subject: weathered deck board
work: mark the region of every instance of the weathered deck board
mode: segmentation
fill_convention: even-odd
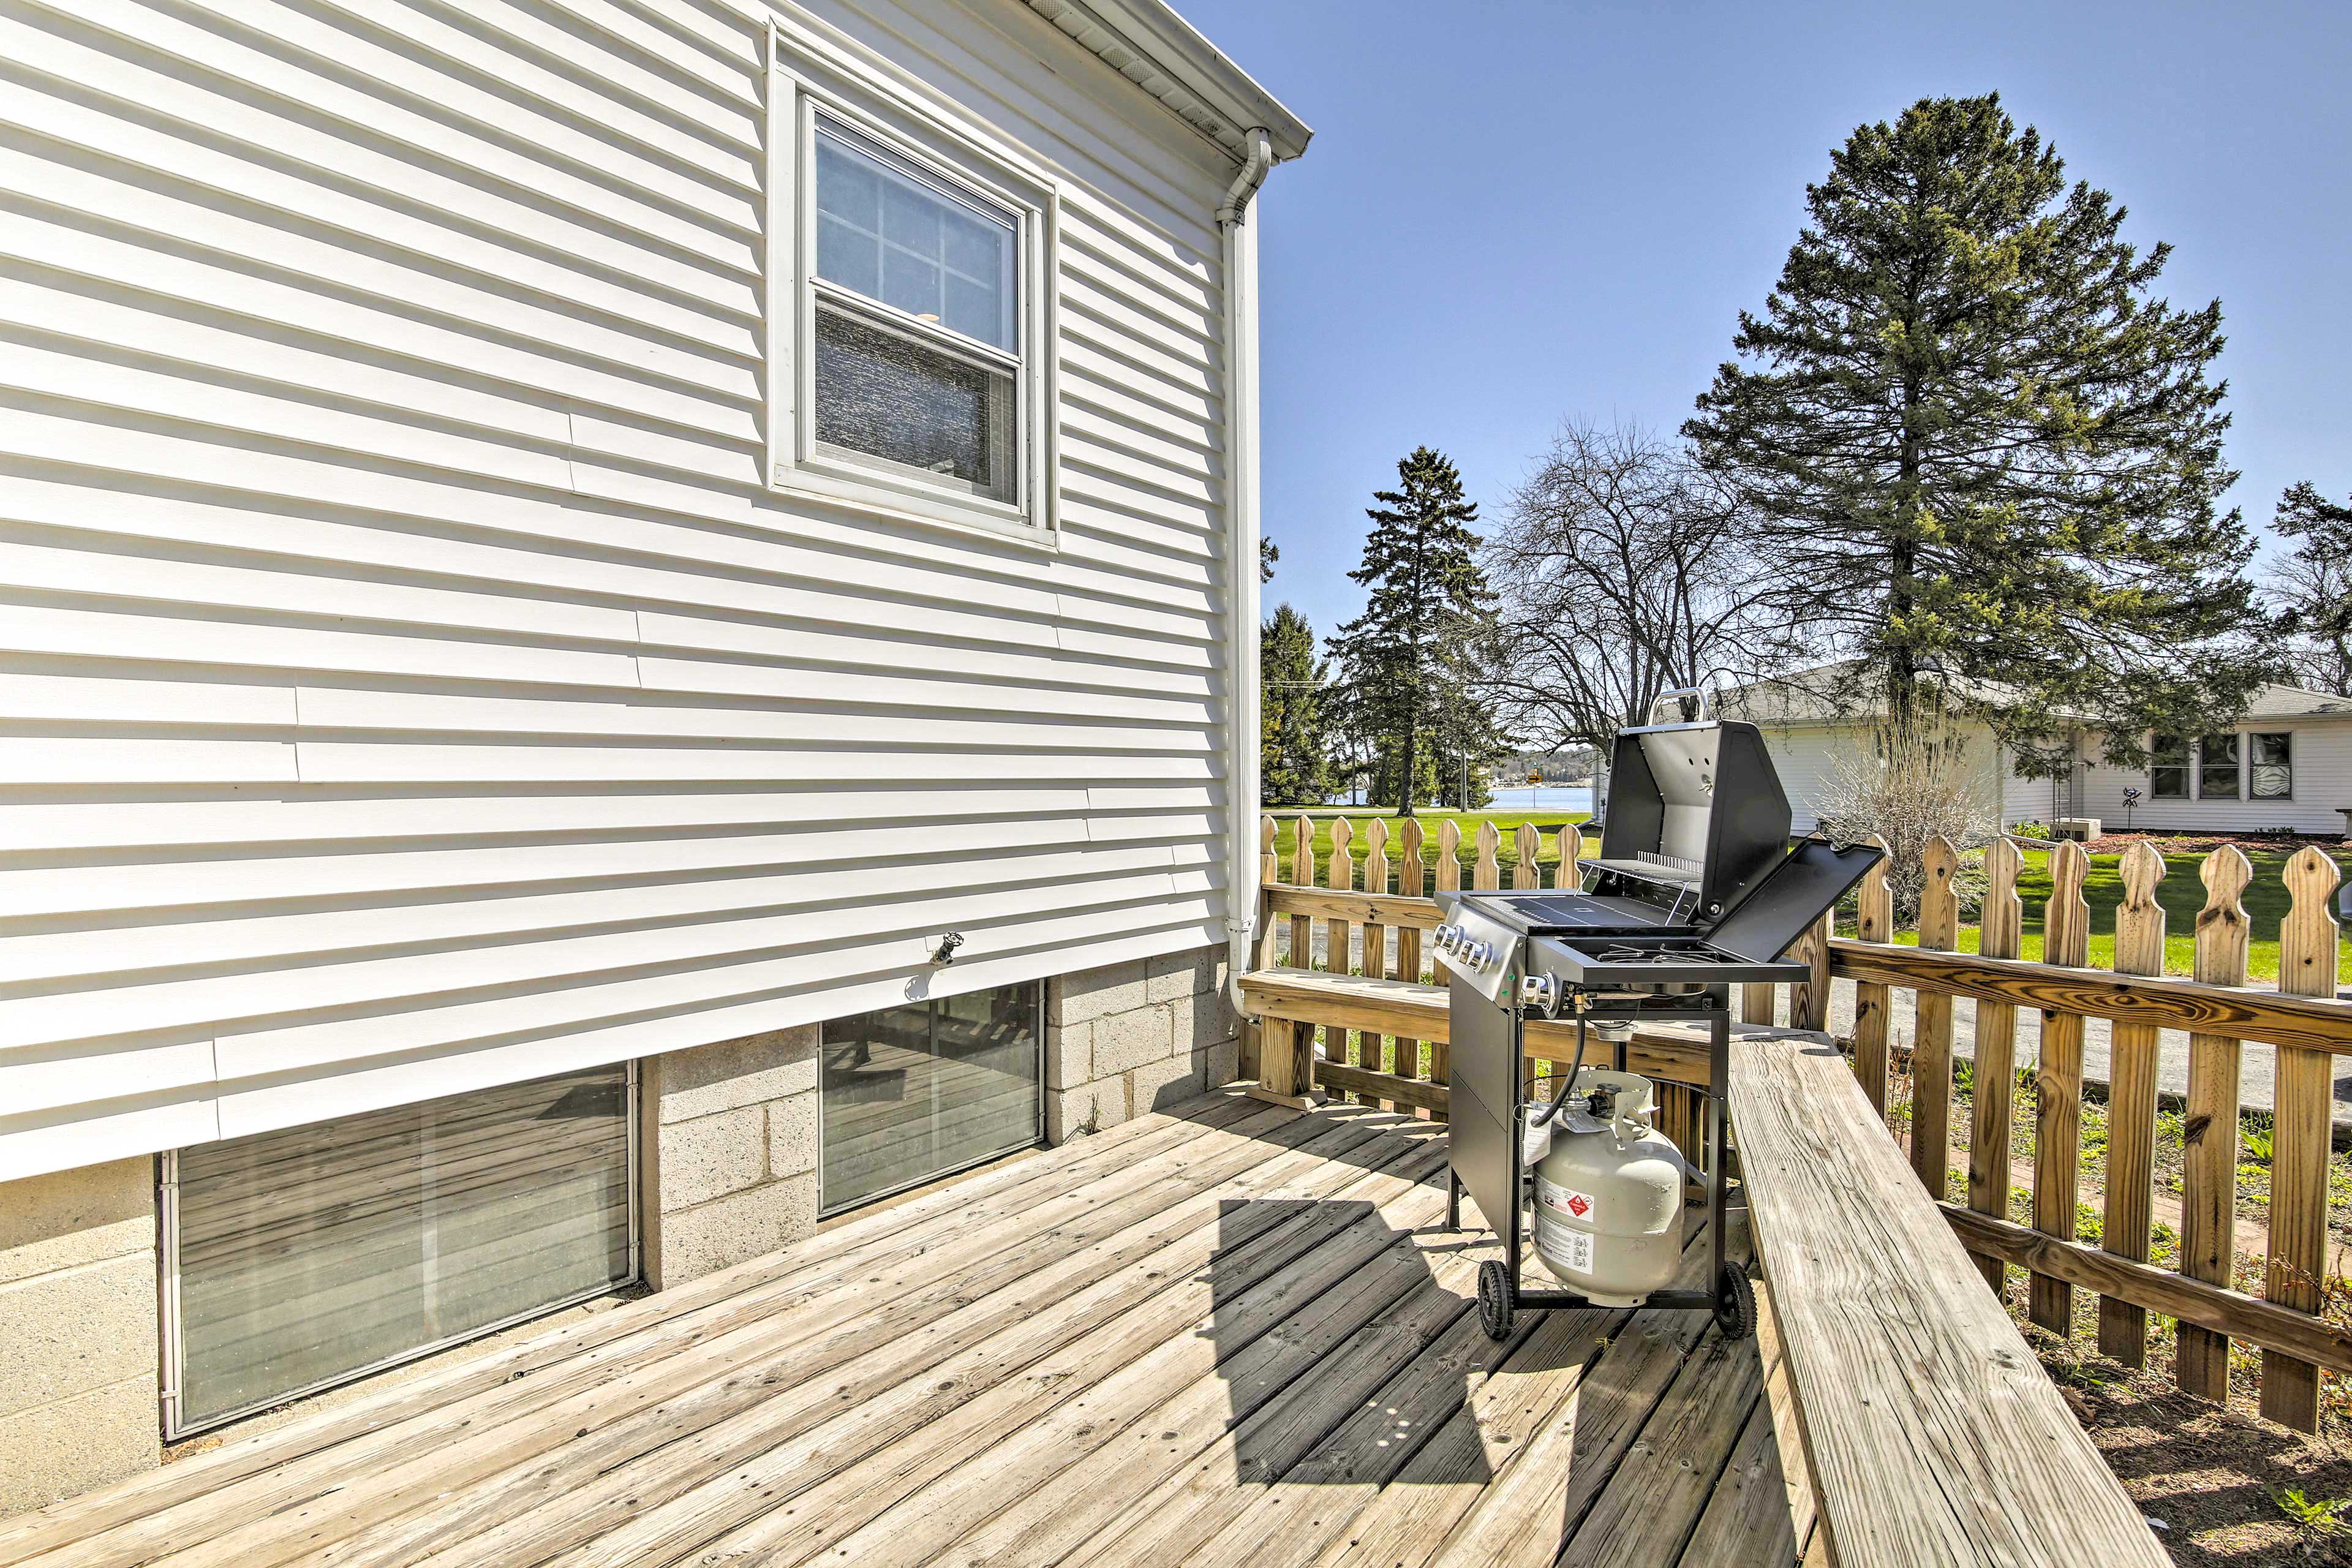
[[[1527,1315],[1508,1345],[1485,1340],[1470,1296],[1489,1237],[1442,1231],[1443,1128],[1355,1107],[1303,1116],[1224,1093],[857,1219],[782,1253],[0,1527],[0,1562],[138,1564],[678,1564],[705,1562],[923,1563],[1615,1563],[1675,1568],[1696,1540],[1742,1561],[1789,1561],[1810,1534],[1811,1498],[1780,1459],[1793,1445],[1769,1342],[1727,1346],[1699,1315],[1595,1310]]]

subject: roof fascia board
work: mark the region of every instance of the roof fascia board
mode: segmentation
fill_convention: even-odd
[[[1215,141],[1236,160],[1247,158],[1252,130],[1265,130],[1278,162],[1300,156],[1313,133],[1309,128],[1161,0],[1024,0],[1031,9],[1101,56],[1103,50],[1086,35],[1091,31],[1112,37],[1218,121]],[[1106,61],[1134,80],[1133,68],[1116,61]],[[1155,90],[1152,82],[1138,81],[1146,91]]]

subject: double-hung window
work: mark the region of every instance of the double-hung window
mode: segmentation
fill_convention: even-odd
[[[2199,742],[2199,795],[2200,799],[2239,799],[2241,795],[2240,777],[2242,736],[2235,732],[2208,734]]]
[[[2158,734],[2152,738],[2149,773],[2151,799],[2190,799],[2191,745],[2186,736]]]
[[[795,53],[779,32],[772,107],[771,479],[775,484],[886,515],[982,527],[1049,540],[1051,531],[1050,290],[1046,285],[1054,194],[1043,176],[911,108]]]

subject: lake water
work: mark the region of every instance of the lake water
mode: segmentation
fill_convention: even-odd
[[[1507,816],[1514,812],[1527,812],[1534,815],[1590,814],[1591,807],[1591,791],[1590,785],[1547,785],[1531,787],[1523,785],[1498,789],[1484,811]],[[1344,806],[1355,804],[1342,797],[1328,804]]]

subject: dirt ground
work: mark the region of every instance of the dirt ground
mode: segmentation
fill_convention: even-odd
[[[2028,1321],[2025,1274],[2011,1268],[2004,1294],[2011,1316],[2178,1564],[2338,1564],[2352,1568],[2352,1380],[2325,1377],[2321,1433],[2302,1435],[2259,1415],[2259,1352],[2233,1345],[2230,1400],[2221,1407],[2183,1393],[2173,1384],[2174,1324],[2151,1314],[2147,1367],[2131,1369],[2097,1353],[2097,1296],[2074,1291],[2072,1334],[2062,1340]],[[2239,1289],[2260,1290],[2268,1202],[2268,1117],[2249,1116],[2242,1124],[2238,1209]],[[2169,1262],[2177,1246],[2181,1139],[2177,1117],[2159,1120],[2152,1261]],[[2103,1201],[2105,1107],[2090,1101],[2084,1108],[2078,1235],[2095,1243]],[[2013,1219],[2028,1224],[2033,1133],[2032,1088],[2028,1078],[2015,1089]],[[1954,1102],[1953,1198],[1963,1197],[1970,1097],[1965,1073]],[[2340,1247],[2352,1241],[2339,1187],[2352,1187],[2352,1153],[2338,1152],[2331,1163],[2331,1229]],[[2352,1321],[2352,1286],[2341,1251],[2327,1286],[2325,1315]],[[1899,1072],[1890,1086],[1889,1122],[1899,1140],[1907,1133],[1910,1084]]]
[[[2151,1318],[2149,1366],[2135,1372],[2095,1353],[2096,1297],[2076,1292],[2074,1334],[2063,1342],[2026,1322],[2024,1275],[2011,1269],[2007,1299],[2014,1318],[2082,1423],[2177,1563],[2200,1568],[2277,1563],[2352,1565],[2352,1425],[2342,1384],[2330,1379],[2321,1435],[2305,1436],[2259,1417],[2254,1393],[2255,1356],[2234,1352],[2231,1397],[2227,1406],[2216,1406],[2171,1385],[2172,1338],[2169,1322]]]

